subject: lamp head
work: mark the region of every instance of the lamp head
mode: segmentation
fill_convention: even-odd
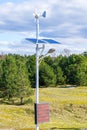
[[[48,53],[52,53],[55,52],[55,48],[54,50],[53,48],[49,50]]]

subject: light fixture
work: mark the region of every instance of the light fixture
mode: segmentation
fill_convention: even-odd
[[[50,50],[46,53],[51,53],[55,52],[55,49],[53,48],[52,49],[48,49]]]

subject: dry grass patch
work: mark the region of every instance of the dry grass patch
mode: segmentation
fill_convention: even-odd
[[[77,128],[87,128],[87,88],[41,88],[40,91],[40,102],[49,102],[50,106],[50,122],[43,124],[40,125],[40,128]],[[0,105],[0,128],[19,128],[17,129],[24,128],[35,128],[34,119],[34,109],[35,95],[32,96],[33,103],[26,105],[19,106],[11,105]]]

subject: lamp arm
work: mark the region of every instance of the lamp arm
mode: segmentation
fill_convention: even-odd
[[[42,49],[40,53],[40,57],[41,56],[45,48],[45,47],[44,43],[43,46],[39,49]]]

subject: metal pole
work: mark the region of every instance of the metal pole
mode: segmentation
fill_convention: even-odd
[[[39,51],[39,47],[38,43],[39,35],[39,18],[36,18],[36,104],[40,103],[39,102],[39,53],[38,55]],[[39,126],[37,122],[36,126],[36,130],[39,130]]]

